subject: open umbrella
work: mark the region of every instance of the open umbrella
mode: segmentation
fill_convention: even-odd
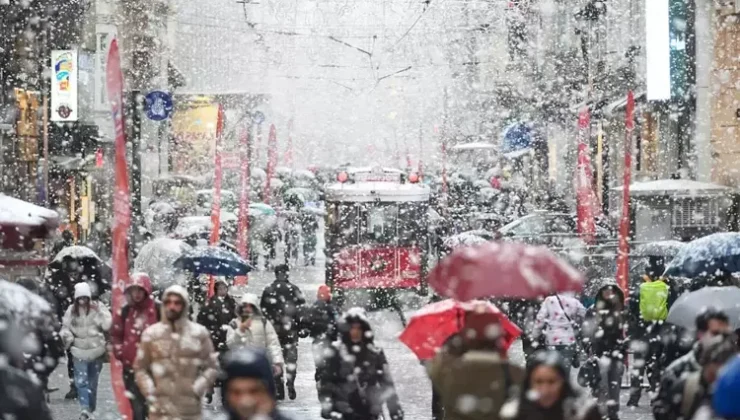
[[[258,217],[271,216],[276,214],[275,210],[270,206],[266,204],[262,203],[250,203],[249,208],[249,215],[253,217]]]
[[[152,280],[153,286],[163,289],[173,284],[177,283],[177,271],[173,266],[174,262],[184,254],[193,249],[183,241],[177,239],[165,238],[156,238],[142,246],[134,262],[134,272],[146,272]]]
[[[494,239],[491,233],[484,231],[476,230],[474,231],[467,231],[454,235],[445,238],[443,244],[446,248],[454,249],[460,247],[478,245],[483,244]]]
[[[649,256],[673,258],[687,245],[683,242],[672,240],[666,240],[664,241],[659,241],[651,242],[639,245],[636,247],[634,253],[640,256]]]
[[[433,269],[428,278],[428,282],[440,295],[462,301],[490,297],[505,297],[526,299],[535,298],[558,292],[578,292],[582,290],[585,280],[584,276],[569,264],[544,247],[515,243],[491,242],[476,246],[459,248],[446,257]]]
[[[198,275],[202,274],[206,274],[218,276],[239,276],[248,274],[252,268],[248,263],[237,254],[221,247],[213,246],[199,247],[192,250],[179,257],[173,264],[176,268],[180,268],[191,272]]]
[[[48,302],[38,295],[15,283],[12,283],[4,280],[0,280],[0,312],[11,313],[17,322],[24,321],[32,322],[52,313],[52,309]]]
[[[695,329],[695,321],[696,317],[708,308],[712,308],[723,311],[728,317],[733,330],[740,327],[740,288],[732,286],[727,287],[707,287],[681,296],[672,306],[670,310],[666,321],[672,324],[691,330]]]
[[[79,260],[88,259],[95,260],[99,262],[103,262],[102,261],[99,256],[91,249],[85,246],[73,245],[64,248],[58,252],[54,258],[53,263],[61,263],[65,259]]]
[[[708,235],[690,242],[680,250],[667,267],[665,275],[669,277],[676,277],[693,278],[736,273],[740,273],[740,233],[734,232],[725,232]]]
[[[461,302],[449,299],[425,306],[411,317],[408,325],[401,334],[399,340],[415,353],[420,360],[428,360],[434,357],[436,353],[452,335],[460,332],[464,327],[465,313],[473,312],[490,316],[490,326],[499,326],[503,335],[503,350],[506,351],[514,340],[521,335],[521,330],[494,305],[489,302],[480,301]]]

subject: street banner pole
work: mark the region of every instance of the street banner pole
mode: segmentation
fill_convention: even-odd
[[[109,99],[112,109],[112,114],[115,130],[115,168],[114,215],[112,231],[112,250],[113,280],[111,302],[111,306],[114,317],[120,317],[121,309],[125,302],[124,293],[129,280],[128,271],[128,245],[127,238],[131,222],[130,192],[126,153],[126,136],[124,112],[123,80],[120,56],[117,40],[113,38],[108,53],[106,71],[106,85]],[[122,363],[111,354],[111,376],[112,386],[120,414],[126,419],[132,419],[132,411],[123,380]]]
[[[267,159],[268,157],[266,172],[266,182],[265,184],[263,201],[269,205],[271,201],[271,180],[277,165],[277,144],[276,129],[274,124],[271,124],[268,139]]]
[[[578,120],[579,132],[577,161],[575,178],[576,200],[577,231],[586,244],[593,244],[595,240],[595,210],[596,206],[593,188],[593,172],[591,166],[588,142],[588,131],[590,124],[590,114],[588,108],[580,112]]]
[[[237,237],[237,251],[242,258],[249,262],[249,194],[250,190],[249,177],[250,172],[249,167],[249,163],[250,131],[247,129],[241,133],[240,140],[240,179],[241,187],[240,192],[239,211],[237,224],[238,228]],[[234,286],[247,286],[249,277],[245,276],[236,276]]]
[[[634,108],[635,106],[633,92],[629,91],[627,97],[625,129],[625,153],[624,158],[623,181],[622,214],[620,220],[618,246],[617,271],[617,280],[619,285],[626,295],[628,294],[629,268],[629,244],[630,218],[630,194],[632,153],[634,124]]]
[[[224,120],[224,114],[223,105],[219,103],[218,110],[215,144],[214,159],[214,187],[212,203],[211,221],[212,229],[210,237],[210,242],[211,246],[218,246],[220,239],[220,223],[221,201],[222,167],[222,143]],[[209,275],[209,280],[208,297],[214,296],[215,279],[213,275]]]

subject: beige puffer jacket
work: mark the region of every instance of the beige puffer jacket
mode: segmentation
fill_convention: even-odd
[[[265,350],[272,364],[277,365],[283,365],[284,361],[281,347],[276,331],[271,323],[261,313],[259,306],[259,299],[255,294],[247,293],[240,300],[236,310],[237,318],[231,321],[228,326],[224,326],[227,330],[226,343],[229,349],[232,349],[244,346],[257,347]],[[255,315],[251,321],[248,329],[241,331],[239,327],[241,310],[246,305],[252,305],[255,312]]]
[[[188,293],[183,287],[176,285],[166,289],[163,295],[163,302],[171,295],[177,295],[185,301],[181,317],[172,323],[167,319],[164,305],[161,321],[148,327],[143,333],[134,368],[137,385],[150,402],[149,407],[149,420],[201,420],[201,397],[213,384],[218,374],[217,354],[214,350],[210,336],[205,327],[188,320]]]
[[[112,320],[110,311],[100,302],[91,302],[89,311],[86,313],[80,310],[76,316],[73,309],[75,305],[71,305],[64,314],[62,323],[63,325],[60,331],[60,335],[65,345],[70,351],[73,357],[87,361],[95,360],[103,356],[106,351],[106,339],[104,333],[110,329]]]

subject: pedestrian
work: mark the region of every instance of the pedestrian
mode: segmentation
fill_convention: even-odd
[[[588,310],[584,324],[584,335],[589,337],[590,357],[598,360],[599,376],[598,387],[594,391],[598,398],[599,405],[606,408],[606,415],[608,420],[619,420],[621,380],[624,372],[624,354],[626,350],[624,335],[625,330],[624,301],[624,295],[621,289],[614,283],[609,281],[603,284],[597,291],[594,306]]]
[[[240,348],[225,353],[223,367],[223,391],[225,395],[223,408],[225,413],[215,420],[291,420],[289,416],[278,408],[276,397],[276,386],[270,359],[263,349],[249,348]]]
[[[315,365],[315,379],[318,390],[321,373],[325,365],[325,359],[330,350],[331,344],[337,338],[338,328],[339,311],[333,303],[331,291],[327,285],[323,284],[319,286],[317,293],[317,300],[302,313],[300,322],[301,328],[306,334],[312,338],[312,349]]]
[[[237,317],[228,324],[226,341],[228,349],[234,349],[245,346],[263,349],[269,356],[273,369],[274,376],[278,376],[284,368],[283,354],[278,336],[272,324],[262,313],[258,305],[258,299],[256,295],[247,292],[242,297],[235,311]]]
[[[317,231],[319,227],[318,221],[316,216],[307,212],[302,212],[300,216],[301,230],[303,238],[303,250],[304,264],[307,266],[314,266],[316,259]]]
[[[274,267],[275,280],[264,289],[260,303],[260,308],[265,316],[273,325],[277,333],[285,362],[285,382],[287,383],[288,397],[293,401],[297,396],[294,384],[297,371],[298,345],[298,332],[300,328],[300,314],[306,302],[299,288],[289,281],[289,267],[286,263]],[[283,400],[285,396],[285,386],[282,372],[276,375],[278,400]]]
[[[163,319],[144,330],[134,365],[135,376],[138,387],[149,403],[149,420],[201,420],[201,398],[212,385],[218,374],[218,361],[208,332],[203,326],[188,319],[189,296],[182,286],[172,285],[163,292]]]
[[[16,324],[16,319],[5,313],[0,313],[0,357],[3,361],[0,365],[0,419],[18,419],[51,420],[52,418],[43,390],[20,368],[23,366],[22,343],[25,339]]]
[[[702,340],[701,349],[699,360],[700,369],[682,376],[675,384],[671,392],[674,397],[666,418],[692,420],[700,408],[711,406],[713,386],[721,367],[729,360],[737,354],[737,348],[734,341],[735,337],[728,334],[722,334],[717,336],[708,336]]]
[[[501,409],[508,400],[517,398],[524,376],[524,371],[507,360],[501,340],[500,328],[491,322],[491,317],[484,313],[468,312],[464,316],[463,327],[458,336],[451,338],[428,366],[428,372],[433,386],[437,391],[442,401],[445,420],[497,420],[501,418]]]
[[[160,321],[161,317],[161,304],[152,297],[152,286],[150,277],[144,273],[135,273],[130,276],[130,283],[125,290],[127,302],[121,309],[119,313],[114,313],[110,335],[114,357],[122,363],[123,369],[123,378],[128,397],[131,403],[133,420],[143,420],[147,418],[147,400],[136,383],[134,365],[139,345],[143,332],[150,326]]]
[[[92,300],[92,295],[90,287],[86,282],[75,284],[73,305],[68,308],[64,316],[60,334],[66,346],[70,351],[74,359],[74,373],[76,388],[78,392],[78,400],[82,410],[80,419],[84,420],[90,418],[97,408],[97,393],[99,376],[107,349],[106,334],[111,326],[111,315],[109,311],[102,303]]]
[[[701,352],[702,340],[707,337],[730,333],[729,319],[724,312],[709,308],[697,317],[695,322],[696,328],[696,342],[691,351],[677,359],[664,370],[656,392],[651,403],[655,420],[674,420],[671,414],[675,398],[673,392],[676,383],[682,377],[700,369],[699,359]]]
[[[714,385],[714,391],[712,397],[712,408],[713,414],[717,417],[725,419],[740,419],[740,356],[736,355],[722,368]]]
[[[44,280],[46,287],[52,292],[55,303],[57,322],[61,325],[64,315],[73,302],[74,290],[74,282],[71,276],[63,269],[52,269],[47,270]],[[65,400],[76,400],[78,395],[74,379],[74,372],[73,357],[68,349],[66,352],[67,362],[67,374],[69,382],[69,392],[64,396]]]
[[[516,403],[504,407],[502,417],[512,420],[601,420],[601,414],[594,400],[579,388],[573,386],[568,372],[570,367],[568,357],[555,350],[540,350],[535,353],[528,364],[525,378],[520,395]]]
[[[228,324],[233,318],[236,311],[236,302],[234,298],[228,294],[229,290],[229,284],[223,279],[219,279],[215,282],[214,289],[214,294],[200,311],[197,318],[197,322],[206,327],[210,334],[213,346],[221,359],[228,349],[226,342],[226,338],[227,332],[226,328]],[[213,391],[209,391],[206,395],[206,399],[208,403],[212,402]],[[217,380],[214,387],[220,387],[220,381]]]
[[[629,330],[630,346],[634,353],[634,362],[630,374],[630,396],[627,403],[627,407],[637,407],[641,398],[643,377],[647,373],[649,392],[654,393],[660,378],[660,363],[662,351],[662,328],[670,307],[675,299],[675,295],[662,275],[665,270],[664,257],[650,256],[640,286],[630,295],[629,304]]]
[[[55,370],[65,353],[65,346],[59,334],[62,325],[57,319],[54,307],[55,301],[52,294],[48,289],[41,287],[36,280],[29,278],[23,278],[18,280],[19,285],[45,299],[52,306],[52,311],[42,313],[32,319],[24,320],[31,325],[26,325],[26,338],[23,342],[32,343],[28,348],[24,349],[24,369],[30,376],[38,379],[44,391],[49,392],[53,390],[48,387],[49,376]]]
[[[567,375],[570,375],[571,368],[575,363],[578,368],[580,336],[580,327],[585,317],[586,309],[579,300],[569,294],[555,294],[545,298],[537,314],[531,336],[535,342],[543,341],[547,349],[559,352],[563,355]]]
[[[363,309],[353,307],[343,315],[340,325],[339,339],[332,344],[331,354],[326,360],[326,365],[321,374],[319,396],[321,403],[321,417],[325,419],[338,418],[345,420],[376,420],[383,416],[383,405],[387,406],[392,420],[403,420],[403,413],[385,354],[382,349],[375,345],[373,331]]]

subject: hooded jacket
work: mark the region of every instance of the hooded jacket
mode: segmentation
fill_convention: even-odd
[[[201,309],[198,315],[197,321],[209,331],[215,349],[220,353],[225,352],[228,348],[226,343],[227,335],[227,331],[226,326],[233,318],[236,311],[236,302],[234,298],[228,295],[221,297],[215,295],[208,300],[204,308]],[[222,279],[216,282],[220,282],[226,284]]]
[[[229,349],[233,349],[245,346],[260,348],[265,350],[273,364],[279,365],[283,365],[284,361],[282,351],[277,333],[269,320],[264,317],[259,307],[259,301],[256,295],[247,292],[241,299],[236,308],[236,318],[231,321],[226,328],[226,344]],[[240,329],[242,310],[244,305],[251,305],[254,312],[248,329],[243,332]]]
[[[544,334],[545,340],[545,344],[549,346],[558,346],[575,345],[577,338],[577,330],[585,316],[586,311],[582,304],[578,300],[573,297],[562,295],[548,296],[543,302],[535,320],[534,329],[532,333],[532,338],[536,340],[541,334]]]
[[[160,322],[154,324],[143,331],[139,350],[134,366],[136,382],[143,395],[149,399],[149,420],[201,420],[201,397],[213,384],[218,374],[218,361],[208,331],[202,326],[188,319],[189,296],[184,288],[175,284],[164,291],[163,296],[164,301],[171,295],[176,295],[184,301],[184,306],[180,317],[173,321],[167,319],[164,306]]]
[[[595,303],[587,312],[583,328],[585,336],[590,337],[591,354],[600,357],[607,356],[613,358],[620,358],[625,349],[625,324],[624,295],[622,291],[614,281],[603,281],[596,290]],[[616,294],[615,301],[606,301],[601,297],[602,291],[612,287]]]
[[[332,355],[326,359],[326,368],[319,373],[319,398],[322,403],[322,417],[341,414],[344,420],[367,420],[379,418],[382,414],[383,403],[387,405],[392,420],[403,420],[403,414],[387,360],[383,350],[375,346],[371,327],[363,311],[358,308],[352,308],[342,318],[341,332],[337,341],[332,344]],[[352,342],[349,335],[349,327],[354,323],[360,323],[365,331],[363,342],[357,344]]]
[[[134,274],[131,278],[131,284],[125,289],[128,294],[134,286],[141,288],[146,291],[146,297],[140,302],[126,305],[127,309],[113,315],[113,320],[111,330],[111,339],[115,358],[122,362],[124,367],[131,368],[135,361],[139,343],[144,330],[158,321],[161,315],[156,312],[161,310],[151,296],[152,292],[152,286],[149,276],[141,274]]]
[[[88,361],[98,359],[106,353],[106,339],[105,334],[111,328],[111,313],[101,302],[90,301],[89,308],[86,313],[81,310],[75,313],[75,304],[68,307],[63,318],[60,334],[65,345],[75,358]],[[75,286],[75,299],[79,297],[90,297],[90,287],[85,283],[80,283]]]

